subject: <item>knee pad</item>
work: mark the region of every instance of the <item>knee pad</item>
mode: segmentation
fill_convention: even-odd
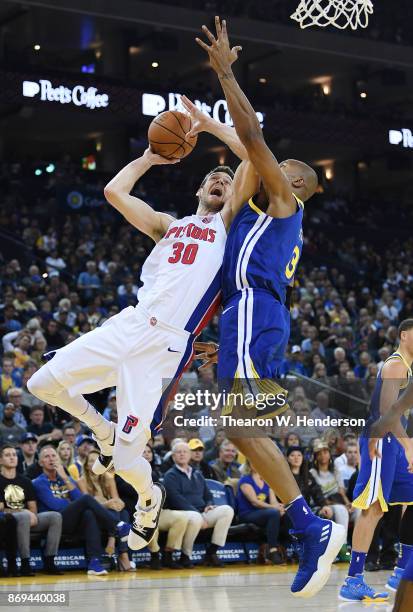
[[[27,383],[27,387],[30,393],[39,399],[53,405],[58,395],[62,392],[63,388],[50,371],[49,365],[45,364],[36,372],[30,378]]]

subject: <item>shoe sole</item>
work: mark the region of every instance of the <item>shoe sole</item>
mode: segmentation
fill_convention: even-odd
[[[308,598],[312,597],[322,589],[328,580],[330,575],[333,563],[346,540],[346,532],[343,526],[333,523],[332,524],[332,529],[329,543],[323,555],[318,559],[317,568],[310,580],[301,591],[295,592],[290,591],[294,597]]]
[[[357,599],[352,599],[346,598],[339,594],[338,598],[339,600],[350,603],[367,603],[369,604],[374,602],[375,603],[384,603],[389,601],[389,597],[385,598],[384,597],[376,598],[368,598],[368,597],[361,599],[363,600]]]
[[[147,542],[140,536],[134,533],[133,529],[131,528],[128,538],[128,546],[131,550],[135,551],[140,550],[146,547],[151,542],[154,537],[156,532],[156,527],[152,536]],[[163,507],[166,497],[166,492],[164,487],[159,483],[153,486],[157,486],[161,492],[161,500],[158,512],[156,519],[156,523],[159,524],[159,519],[160,513]],[[142,544],[140,543],[136,546],[135,542],[132,541],[133,536],[135,536],[141,540]]]
[[[96,572],[93,570],[88,570],[87,575],[92,576],[103,576],[108,575],[108,573],[107,571],[103,572]]]
[[[387,583],[385,586],[385,588],[386,588],[393,592],[396,592],[398,587],[396,587],[396,588]]]

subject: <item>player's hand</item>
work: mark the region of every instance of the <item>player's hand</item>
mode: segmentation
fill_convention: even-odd
[[[180,162],[180,159],[172,159],[166,158],[153,152],[149,146],[144,152],[142,157],[146,159],[151,165],[158,165],[175,164]]]
[[[194,345],[195,352],[194,359],[198,359],[203,362],[199,369],[202,369],[207,367],[218,362],[218,355],[219,345],[213,342],[195,342]]]
[[[369,438],[368,443],[369,454],[370,458],[373,462],[374,458],[381,458],[381,453],[378,447],[378,444],[379,438]]]
[[[181,97],[181,102],[184,108],[189,115],[192,121],[192,126],[191,130],[187,134],[187,138],[193,137],[206,130],[207,125],[210,117],[204,113],[188,98],[184,94]]]
[[[215,16],[216,38],[204,24],[202,27],[203,32],[207,37],[212,45],[209,46],[199,38],[195,39],[198,44],[208,53],[211,65],[211,66],[217,73],[220,76],[228,72],[231,66],[238,58],[238,53],[242,50],[241,46],[230,47],[226,26],[226,21],[222,20],[222,25],[219,16]]]

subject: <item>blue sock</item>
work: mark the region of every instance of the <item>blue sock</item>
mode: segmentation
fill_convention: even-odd
[[[349,576],[354,577],[358,574],[363,574],[364,570],[365,561],[367,553],[362,552],[358,552],[352,549],[350,564],[348,574]]]
[[[399,555],[397,561],[397,567],[402,569],[406,569],[405,568],[412,554],[413,550],[413,545],[409,545],[401,543],[400,542],[400,546]]]
[[[295,528],[299,530],[304,530],[316,517],[307,503],[303,496],[299,496],[286,507],[286,513],[292,522]]]

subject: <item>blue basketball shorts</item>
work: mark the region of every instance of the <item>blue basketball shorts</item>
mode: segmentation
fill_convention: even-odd
[[[403,448],[394,436],[390,434],[377,442],[381,457],[376,457],[371,461],[368,448],[368,437],[364,436],[360,438],[360,451],[361,461],[360,470],[354,490],[353,506],[362,509],[367,509],[377,501],[379,501],[382,511],[388,511],[388,505],[413,504],[413,475],[408,472],[408,465]]]

